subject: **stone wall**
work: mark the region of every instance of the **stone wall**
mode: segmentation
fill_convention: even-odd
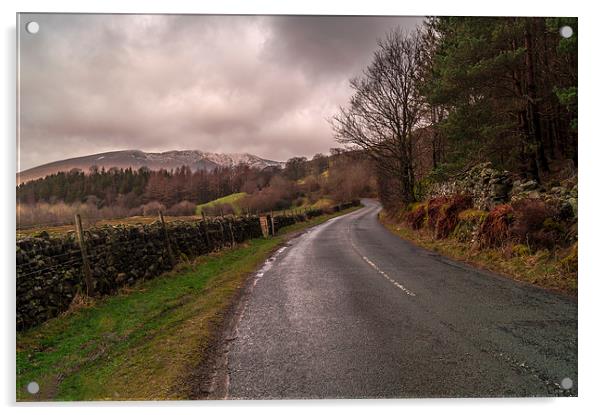
[[[22,329],[36,325],[53,317],[66,310],[78,291],[85,291],[83,280],[82,256],[75,232],[53,236],[42,232],[35,236],[18,239],[16,245],[17,275],[17,328]],[[131,284],[139,280],[152,278],[174,267],[168,252],[167,241],[160,222],[147,225],[130,225],[104,226],[83,231],[91,270],[94,295],[100,296],[113,293],[120,287]],[[183,222],[173,222],[166,224],[174,261],[203,255],[262,235],[257,217],[209,221]]]
[[[189,259],[223,249],[253,238],[263,237],[258,216],[207,220],[170,222],[166,224],[167,238],[160,221],[150,224],[105,226],[84,230],[84,237],[91,270],[94,295],[101,296],[114,293],[121,287],[133,284],[137,281],[150,279],[172,269],[176,262]],[[67,310],[78,292],[85,292],[82,253],[74,230],[66,234],[50,235],[43,231],[36,235],[21,238],[16,241],[17,278],[16,283],[17,305],[17,329],[22,330],[39,324]],[[299,214],[274,216],[274,233],[282,228],[329,212],[322,209],[312,209]],[[330,211],[339,211],[359,204],[359,200],[335,206]],[[174,262],[170,256],[167,242],[168,238]]]
[[[430,189],[427,196],[428,200],[440,196],[450,197],[456,194],[467,194],[473,197],[475,209],[490,210],[497,205],[516,201],[523,198],[538,199],[557,204],[570,215],[577,217],[577,190],[576,177],[564,181],[548,188],[543,187],[533,180],[513,180],[511,173],[507,171],[500,171],[493,168],[491,163],[487,162],[475,166],[459,178],[447,182],[434,184]]]

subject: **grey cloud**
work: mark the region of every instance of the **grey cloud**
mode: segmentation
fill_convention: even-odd
[[[368,63],[378,38],[395,25],[414,26],[420,18],[265,16],[81,15],[22,15],[22,21],[37,20],[41,31],[34,36],[21,31],[20,99],[21,103],[20,170],[55,160],[114,149],[140,149],[148,151],[162,151],[174,149],[196,149],[219,152],[249,152],[263,157],[284,160],[295,155],[311,156],[335,146],[326,119],[349,98],[348,79]]]
[[[267,52],[272,59],[281,61],[285,64],[297,63],[314,75],[340,74],[360,71],[363,66],[368,63],[377,43],[377,39],[381,38],[390,30],[398,26],[412,28],[419,24],[424,19],[419,17],[359,16],[289,16],[272,18],[273,31],[270,37]]]

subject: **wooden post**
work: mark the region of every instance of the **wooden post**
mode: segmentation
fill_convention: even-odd
[[[212,250],[211,241],[209,235],[209,228],[206,220],[203,214],[203,227],[208,250],[209,252]]]
[[[88,260],[85,239],[82,226],[81,220],[81,216],[78,214],[75,215],[76,232],[82,256],[83,269],[84,275],[84,280],[86,287],[86,295],[90,296],[94,296],[94,289],[91,268]]]
[[[274,221],[273,211],[270,212],[271,228],[272,232],[272,236],[275,236],[275,232]]]
[[[164,235],[165,240],[169,258],[173,267],[176,263],[175,258],[173,253],[169,236],[167,228],[162,211],[160,209],[159,211],[159,215],[162,228]]]
[[[266,216],[259,216],[259,219],[262,232],[264,238],[268,238],[269,236],[269,230]]]
[[[233,221],[228,221],[229,228],[231,239],[231,245],[233,248],[236,244],[236,243],[233,231],[232,222]]]
[[[223,223],[223,217],[219,219],[220,230],[221,234],[221,246],[222,248],[225,244],[225,237]]]

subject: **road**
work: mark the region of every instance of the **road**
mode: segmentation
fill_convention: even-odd
[[[388,232],[377,220],[380,204],[365,199],[365,207],[350,214],[333,219],[292,240],[264,265],[250,285],[226,352],[225,398],[233,399],[459,397],[525,396],[560,396],[577,394],[577,304],[575,300],[456,262],[417,247]]]

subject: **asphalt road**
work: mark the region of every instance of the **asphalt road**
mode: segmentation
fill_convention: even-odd
[[[522,396],[560,396],[577,394],[577,304],[575,300],[464,265],[419,248],[391,234],[377,221],[378,203],[366,200],[361,210],[331,220],[299,236],[271,258],[257,274],[249,289],[230,340],[226,358],[225,397],[231,399],[459,397]]]

